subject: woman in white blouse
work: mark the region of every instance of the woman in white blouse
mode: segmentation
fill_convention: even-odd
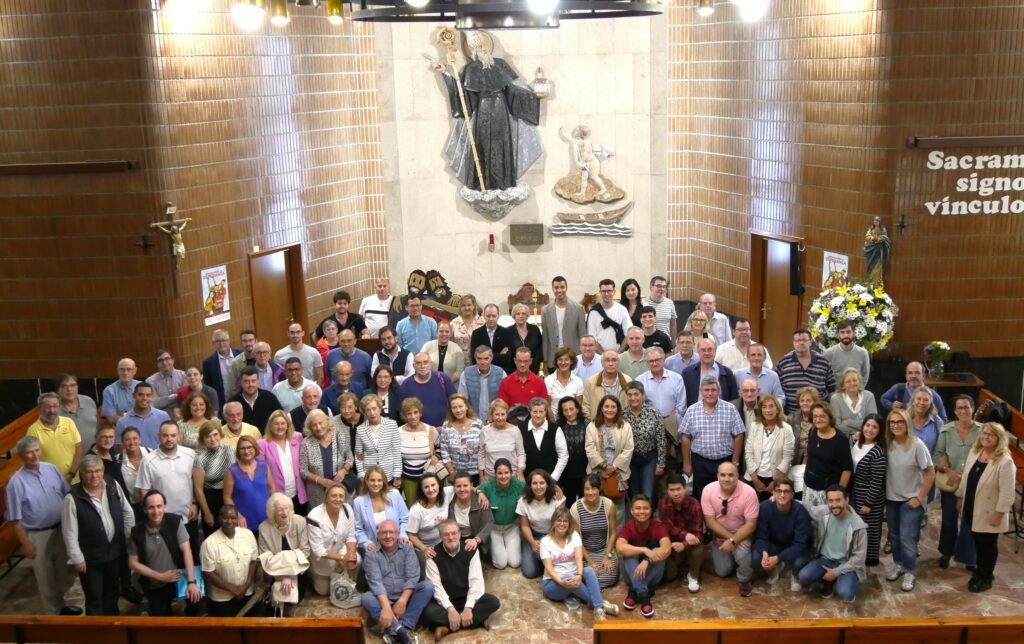
[[[324,503],[313,508],[308,517],[309,544],[311,552],[311,576],[314,589],[320,595],[328,595],[330,588],[330,578],[332,573],[343,568],[354,581],[360,564],[355,533],[355,520],[353,511],[346,502],[347,490],[341,482],[335,482],[326,490]]]
[[[435,370],[443,372],[457,385],[462,372],[466,366],[465,354],[458,344],[452,340],[452,331],[451,324],[447,321],[438,321],[437,326],[437,339],[426,342],[422,347],[421,351],[428,354]]]
[[[848,368],[841,374],[836,392],[832,394],[830,401],[833,412],[836,419],[836,428],[846,435],[852,442],[862,426],[866,417],[878,412],[875,398],[872,392],[864,390],[859,370],[854,368]]]
[[[779,400],[772,395],[764,395],[758,400],[756,418],[748,430],[744,451],[746,470],[744,477],[756,489],[760,502],[770,498],[774,488],[773,480],[785,477],[791,466],[795,447],[795,440],[792,429],[783,418],[783,409]]]
[[[554,412],[562,398],[568,396],[574,397],[582,404],[584,384],[581,378],[572,373],[576,366],[577,360],[576,354],[571,348],[561,347],[556,352],[554,358],[555,371],[545,377],[545,383],[549,396],[550,403],[549,407],[550,421],[555,421]]]

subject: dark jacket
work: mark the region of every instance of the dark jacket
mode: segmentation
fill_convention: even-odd
[[[225,384],[221,372],[217,353],[214,352],[202,360],[202,366],[203,380],[205,384],[210,386],[218,395],[218,400],[222,403],[228,401],[225,392]],[[243,351],[241,349],[231,348],[231,357],[236,356]],[[217,413],[221,411],[218,408]]]
[[[508,329],[498,325],[495,331],[493,343],[490,339],[485,325],[474,330],[471,335],[470,356],[470,361],[475,363],[475,352],[477,347],[483,345],[490,346],[494,354],[493,364],[498,365],[507,373],[511,372],[514,354],[508,338]],[[500,354],[506,348],[510,350],[504,355]]]
[[[700,400],[701,365],[699,362],[683,369],[682,375],[687,397],[687,406],[691,406]],[[719,382],[720,388],[719,401],[731,401],[739,397],[738,390],[733,372],[723,364],[717,363],[719,371]]]

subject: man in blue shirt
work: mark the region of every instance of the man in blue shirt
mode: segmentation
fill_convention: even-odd
[[[370,385],[372,359],[370,355],[356,346],[356,337],[351,330],[343,330],[339,336],[339,346],[326,354],[325,365],[326,373],[334,375],[336,366],[339,362],[346,361],[352,365],[351,381],[362,390],[366,390]]]
[[[380,548],[367,552],[362,564],[369,590],[362,595],[362,605],[369,617],[383,632],[388,640],[402,643],[415,641],[413,634],[416,628],[423,610],[434,596],[434,584],[428,580],[419,581],[420,567],[412,545],[399,542],[399,530],[394,521],[386,520],[378,526],[377,535]]]
[[[159,428],[163,422],[170,420],[168,414],[161,410],[153,408],[152,404],[155,396],[152,385],[143,381],[136,386],[133,395],[134,407],[118,420],[116,425],[117,439],[117,444],[121,444],[120,437],[126,427],[132,426],[137,428],[140,432],[141,441],[143,446],[150,449],[156,449],[159,443],[158,438]]]
[[[135,387],[142,381],[134,379],[137,369],[135,362],[129,358],[124,358],[118,362],[118,380],[110,384],[103,390],[101,401],[102,415],[111,423],[117,423],[121,416],[131,410],[134,405],[133,395]]]
[[[757,530],[752,550],[752,558],[754,566],[767,574],[769,586],[778,581],[782,568],[789,568],[792,573],[790,588],[794,593],[801,590],[798,573],[809,561],[809,553],[812,541],[810,514],[802,504],[794,500],[793,482],[784,478],[774,481],[773,497],[760,503]]]
[[[42,461],[42,450],[38,439],[27,435],[17,442],[16,451],[24,465],[14,473],[6,487],[6,520],[12,523],[26,558],[32,561],[33,569],[43,606],[43,612],[57,614],[64,605],[63,597],[72,582],[67,554],[61,531],[61,513],[64,495],[71,489],[55,465]]]
[[[409,295],[406,303],[407,317],[400,320],[396,326],[399,342],[399,346],[413,354],[420,352],[424,343],[437,338],[437,324],[433,319],[422,315],[422,302],[420,297],[416,295]]]
[[[905,368],[906,383],[898,383],[889,388],[880,398],[881,405],[887,412],[893,409],[909,408],[909,404],[915,390],[919,387],[924,385],[924,368],[922,362],[912,361]],[[931,389],[933,401],[943,424],[947,419],[947,415],[943,401],[936,390]]]

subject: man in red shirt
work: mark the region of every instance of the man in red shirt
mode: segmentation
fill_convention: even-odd
[[[498,396],[512,407],[518,404],[529,405],[530,400],[536,397],[540,397],[547,400],[549,396],[544,380],[539,376],[531,371],[532,354],[529,348],[521,347],[516,350],[514,362],[516,370],[502,381],[499,387]]]
[[[700,571],[704,558],[704,549],[701,541],[704,529],[702,509],[699,500],[687,494],[686,482],[678,473],[669,473],[666,478],[666,495],[659,500],[658,515],[667,528],[671,542],[671,552],[666,563],[665,581],[669,582],[679,577],[685,561],[687,572],[687,585],[689,592],[696,593],[700,591],[699,578]]]
[[[628,593],[623,605],[628,610],[634,610],[639,604],[642,616],[649,618],[654,616],[654,610],[649,591],[660,582],[665,572],[665,563],[671,551],[671,543],[668,531],[662,522],[652,519],[652,504],[649,498],[642,494],[638,494],[633,497],[630,507],[631,518],[619,532],[616,544],[616,550],[623,559],[626,580],[629,587]]]

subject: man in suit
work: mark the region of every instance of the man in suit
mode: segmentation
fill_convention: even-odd
[[[687,395],[687,406],[691,406],[698,401],[700,390],[700,383],[704,377],[710,376],[716,377],[720,384],[720,400],[730,401],[738,397],[738,392],[733,373],[729,368],[715,361],[716,347],[714,340],[707,338],[702,338],[699,344],[698,353],[701,359],[698,363],[685,368],[682,374]]]
[[[549,373],[555,370],[555,352],[562,347],[574,348],[579,346],[580,339],[586,334],[586,314],[582,306],[567,297],[567,283],[564,276],[556,276],[552,281],[552,290],[555,296],[555,300],[546,305],[542,311],[543,355],[544,365]]]
[[[217,392],[219,401],[227,401],[229,397],[225,395],[225,383],[231,381],[231,364],[234,357],[243,350],[230,347],[230,335],[222,329],[216,329],[212,335],[212,341],[215,351],[202,360],[202,370],[205,383]]]
[[[483,313],[485,325],[474,330],[471,336],[471,353],[475,356],[476,347],[483,345],[489,346],[492,350],[494,358],[494,364],[507,373],[511,373],[514,369],[513,357],[513,351],[507,338],[507,331],[496,323],[500,314],[497,304],[489,303],[484,308]]]

